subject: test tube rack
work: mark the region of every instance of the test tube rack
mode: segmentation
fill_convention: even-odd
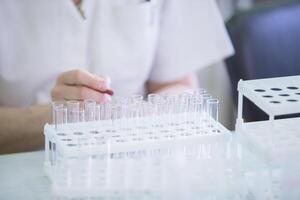
[[[173,148],[165,147],[155,151],[150,150],[128,153],[118,153],[111,155],[99,155],[93,158],[87,157],[80,159],[69,160],[65,163],[59,165],[56,169],[56,175],[53,182],[53,195],[59,199],[141,199],[215,199],[214,195],[218,194],[218,199],[224,199],[232,195],[231,199],[241,191],[240,177],[240,173],[237,169],[241,158],[238,157],[237,149],[231,148],[225,142],[213,142],[204,144],[188,144]]]
[[[300,113],[300,76],[291,76],[287,77],[283,77],[243,81],[241,79],[238,84],[238,90],[239,94],[238,99],[238,116],[236,126],[236,131],[239,135],[251,148],[253,150],[261,154],[266,158],[274,160],[274,159],[278,160],[285,159],[289,155],[299,152],[300,146],[300,118],[279,119],[275,119],[275,117],[280,116]],[[252,102],[269,116],[269,120],[252,122],[245,123],[243,119],[243,104],[244,96]]]
[[[169,121],[165,116],[159,116],[155,117],[165,126],[152,127],[148,122],[152,120],[148,118],[140,119],[145,122],[134,123],[129,120],[126,123],[128,128],[120,130],[116,130],[112,123],[118,123],[118,119],[114,122],[105,120],[94,122],[89,122],[75,123],[60,125],[60,129],[56,130],[55,125],[47,124],[44,129],[45,139],[45,167],[47,174],[51,177],[52,172],[58,160],[91,155],[108,154],[127,152],[132,152],[158,149],[166,147],[175,147],[190,144],[205,143],[213,141],[228,141],[231,136],[230,132],[223,126],[217,122],[211,127],[202,128],[203,124],[196,120],[202,117],[193,115],[194,122],[190,120],[188,125],[185,121],[180,124],[176,118],[183,118],[179,115],[174,118],[177,123],[173,124],[163,123]],[[144,124],[144,126],[139,126],[140,124]],[[217,130],[212,127],[218,127]]]
[[[44,128],[45,142],[45,171],[51,179],[54,169],[58,163],[65,160],[107,154],[126,153],[177,147],[188,145],[229,140],[231,136],[230,132],[218,122],[218,100],[213,98],[202,89],[198,89],[192,93],[186,93],[178,95],[165,95],[149,94],[146,101],[142,95],[133,95],[129,97],[114,97],[110,102],[97,104],[95,101],[87,100],[83,102],[74,101],[53,103],[53,124],[46,124]]]

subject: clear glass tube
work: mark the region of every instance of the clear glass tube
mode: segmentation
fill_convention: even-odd
[[[208,100],[208,107],[209,113],[208,111],[209,117],[209,126],[214,132],[217,131],[218,131],[218,124],[219,118],[218,120],[219,111],[218,106],[219,108],[219,100],[215,99],[212,99]]]
[[[78,122],[85,122],[85,111],[82,107],[81,109],[80,107],[79,114]]]
[[[208,122],[209,118],[208,102],[212,97],[210,94],[205,94],[202,96],[203,108],[203,120],[204,122]]]
[[[147,98],[148,102],[153,103],[155,102],[155,100],[158,96],[158,94],[152,93],[150,94],[148,94]]]
[[[96,104],[95,109],[95,121],[100,121],[101,119],[101,105],[100,104]]]
[[[63,108],[64,106],[64,102],[54,101],[56,102],[52,102],[52,124],[55,124],[57,120],[56,119],[56,109],[59,108]]]
[[[131,98],[133,102],[142,102],[144,98],[143,95],[135,94],[137,95],[132,95]]]
[[[198,88],[193,91],[193,95],[196,97],[203,96],[205,93],[206,95],[206,90],[202,88]]]
[[[200,134],[204,131],[203,128],[204,130],[203,121],[203,102],[202,97],[195,97],[195,112],[194,119],[195,123],[194,128],[196,130],[194,130],[196,134]]]
[[[80,102],[78,101],[67,101],[67,112],[68,116],[67,119],[68,119],[68,123],[74,123],[79,122],[79,120]]]
[[[84,101],[85,117],[85,121],[95,121],[96,109],[96,101],[92,100],[86,100]]]
[[[54,106],[53,109],[53,119],[55,126],[56,130],[58,130],[62,127],[60,125],[66,124],[67,122],[67,107],[63,104],[58,104],[54,103],[53,106]]]

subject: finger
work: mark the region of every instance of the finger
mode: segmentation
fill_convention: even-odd
[[[63,85],[59,85],[61,86],[57,86],[56,92],[55,99],[60,100],[77,100],[81,101],[89,99],[89,100],[93,100],[97,102],[102,103],[107,101],[107,99],[106,95],[99,92],[90,88],[82,86],[75,86]]]
[[[58,82],[62,84],[75,85],[80,85],[88,87],[96,90],[103,91],[109,89],[107,82],[104,78],[97,76],[86,71],[80,70],[71,70],[73,71],[69,71],[62,74],[58,80]]]

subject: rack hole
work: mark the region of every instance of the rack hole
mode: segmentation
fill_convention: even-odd
[[[75,132],[72,134],[77,135],[83,135],[83,133],[81,132]]]
[[[58,136],[66,136],[68,134],[64,133],[57,133]]]
[[[270,103],[275,104],[280,104],[282,102],[278,101],[270,101]]]
[[[111,137],[116,138],[122,137],[119,135],[114,135]]]
[[[291,96],[289,94],[280,94],[278,95],[284,97]]]
[[[286,101],[291,102],[298,102],[298,100],[294,99],[289,99]]]
[[[273,96],[269,95],[263,95],[264,98],[273,98]]]
[[[136,128],[142,130],[147,129],[145,126],[140,126]]]
[[[95,137],[96,140],[101,140],[105,139],[103,136],[101,137]]]
[[[93,130],[89,132],[92,134],[99,134],[100,132],[96,130]]]
[[[300,95],[300,93],[295,93],[296,95]]]
[[[265,90],[261,89],[256,89],[253,91],[260,92],[267,92]]]
[[[287,89],[294,90],[300,89],[299,88],[294,86],[290,86],[288,87],[287,88]]]
[[[64,138],[60,140],[64,141],[68,141],[69,142],[73,140],[69,138]]]
[[[78,146],[76,144],[70,143],[66,145],[71,147]]]
[[[271,90],[276,91],[281,91],[283,89],[277,88],[271,88]]]

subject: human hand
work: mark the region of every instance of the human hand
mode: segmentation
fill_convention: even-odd
[[[113,93],[109,85],[110,80],[104,77],[97,76],[86,71],[76,69],[78,70],[73,70],[65,72],[58,76],[56,83],[54,87],[51,91],[52,100],[56,101],[65,100],[77,100],[82,101],[87,99],[91,100],[95,100],[97,102],[105,102],[109,101],[110,97]]]

